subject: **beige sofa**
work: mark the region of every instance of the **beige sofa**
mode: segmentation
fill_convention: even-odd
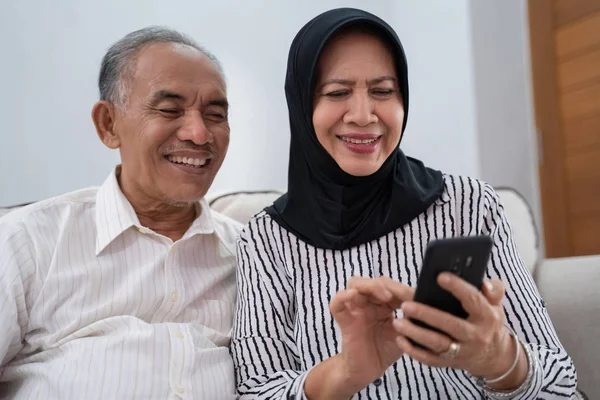
[[[590,399],[600,399],[600,256],[574,257],[559,259],[544,259],[539,257],[539,240],[530,209],[528,205],[519,194],[510,189],[497,188],[512,226],[519,251],[530,269],[541,294],[545,300],[552,320],[562,342],[575,362],[578,371],[579,387]],[[250,191],[215,194],[207,196],[212,208],[244,223],[279,196],[282,191]],[[0,216],[12,210],[0,208]]]
[[[519,251],[531,271],[539,290],[547,305],[548,310],[562,343],[574,360],[578,373],[578,388],[591,399],[600,399],[600,256],[576,257],[557,259],[540,259],[539,239],[530,208],[524,199],[516,191],[506,188],[495,188],[499,194],[512,227]],[[213,195],[208,198],[212,208],[245,224],[253,215],[272,203],[280,195],[282,191],[257,191],[255,192],[244,192],[224,193]]]

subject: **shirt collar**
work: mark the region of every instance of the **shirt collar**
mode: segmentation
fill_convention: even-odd
[[[132,227],[143,228],[132,205],[127,199],[120,188],[117,177],[120,173],[120,164],[111,173],[99,189],[96,195],[96,255],[98,255],[115,239],[128,229]],[[184,235],[182,239],[188,238],[198,234],[211,234],[215,232],[214,224],[210,208],[207,201],[203,197],[196,205],[196,212],[198,216]]]
[[[197,216],[188,230],[181,239],[184,239],[199,234],[210,234],[215,233],[215,227],[212,215],[212,212],[208,203],[203,197],[201,200],[196,203],[196,214]]]

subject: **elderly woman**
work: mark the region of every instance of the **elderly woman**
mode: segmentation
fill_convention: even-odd
[[[252,218],[238,242],[238,301],[231,349],[237,371],[238,391],[242,398],[287,399],[337,399],[360,398],[393,399],[570,398],[576,387],[576,371],[558,338],[526,266],[519,255],[497,195],[489,185],[474,179],[442,174],[405,155],[398,147],[406,124],[409,101],[407,65],[401,43],[390,26],[375,16],[356,9],[337,9],[321,14],[304,26],[293,41],[289,55],[286,90],[290,116],[291,138],[288,192],[267,209]],[[465,320],[412,301],[426,245],[433,239],[488,234],[494,242],[486,280],[481,291],[454,275],[441,274],[437,282],[461,301],[469,316]],[[421,320],[440,332],[418,326],[405,317]]]

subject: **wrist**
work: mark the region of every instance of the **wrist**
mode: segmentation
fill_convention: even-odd
[[[517,352],[518,341],[516,336],[506,331],[503,334],[501,349],[500,354],[496,354],[493,358],[490,367],[485,374],[481,374],[481,377],[487,381],[496,380],[507,372],[514,363]]]
[[[520,387],[526,379],[529,368],[527,357],[527,355],[520,342],[517,342],[515,347],[512,360],[514,360],[516,352],[516,346],[521,347],[516,362],[516,364],[512,371],[502,379],[494,382],[488,382],[487,386],[495,390],[511,390]],[[491,380],[500,376],[500,375],[488,378]]]
[[[304,390],[306,397],[310,400],[330,399],[333,400],[348,400],[362,388],[355,388],[344,369],[342,360],[339,353],[315,366],[308,374],[304,386]]]
[[[489,373],[479,377],[480,382],[491,389],[504,391],[514,389],[520,387],[525,380],[529,369],[529,363],[527,358],[527,354],[520,341],[514,332],[512,332],[504,337],[505,344],[501,347],[505,349],[500,356],[494,358],[494,367]]]

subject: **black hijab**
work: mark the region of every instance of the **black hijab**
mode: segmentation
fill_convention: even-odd
[[[398,228],[414,219],[440,197],[444,189],[443,178],[440,172],[425,167],[421,161],[406,157],[398,147],[375,173],[368,176],[354,176],[344,172],[318,141],[312,122],[313,106],[313,93],[319,57],[329,39],[342,29],[357,25],[368,27],[379,35],[393,51],[399,87],[405,110],[404,127],[408,116],[408,85],[407,64],[403,48],[394,30],[380,18],[361,10],[345,8],[328,11],[318,16],[305,25],[294,38],[289,53],[285,89],[290,118],[291,140],[288,179],[288,191],[265,210],[277,223],[311,245],[320,248],[342,250],[374,240]]]

